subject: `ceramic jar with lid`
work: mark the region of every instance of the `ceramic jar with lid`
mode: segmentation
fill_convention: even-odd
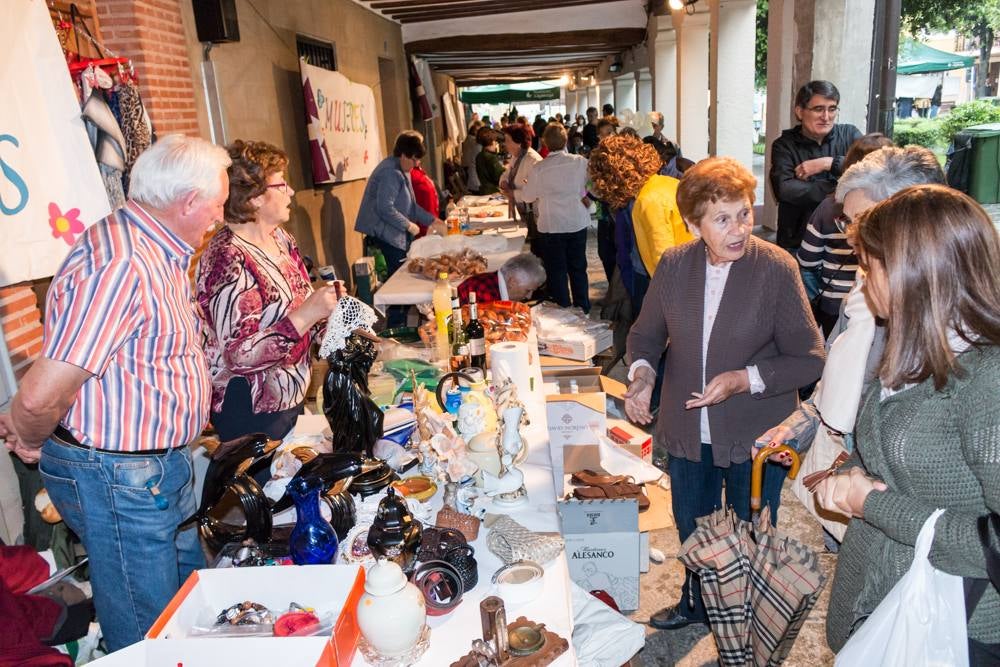
[[[381,559],[367,571],[364,587],[365,591],[358,604],[357,619],[361,632],[367,642],[383,656],[388,657],[405,654],[417,644],[426,621],[425,597],[407,578],[397,563]]]
[[[412,572],[414,558],[421,539],[422,525],[411,513],[405,500],[398,496],[390,486],[379,505],[374,522],[368,532],[367,542],[372,554],[378,557],[384,557],[397,563],[407,572]]]

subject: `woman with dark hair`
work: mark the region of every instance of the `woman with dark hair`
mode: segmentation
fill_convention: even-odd
[[[988,214],[971,197],[941,185],[918,185],[899,192],[862,216],[857,228],[858,254],[866,275],[864,291],[871,311],[885,321],[888,334],[876,382],[870,384],[861,403],[855,430],[856,448],[851,460],[815,489],[816,501],[826,510],[851,516],[838,559],[827,617],[827,641],[837,652],[906,572],[913,560],[917,534],[928,517],[939,507],[946,511],[938,518],[929,559],[936,568],[953,575],[977,579],[987,578],[985,558],[976,525],[983,516],[1000,511],[1000,239]],[[970,665],[996,665],[1000,660],[1000,593],[987,582],[968,622]]]
[[[232,163],[229,169],[229,195],[224,212],[226,225],[213,237],[199,261],[196,273],[196,295],[199,313],[205,324],[207,360],[212,378],[211,421],[223,442],[253,432],[266,432],[270,438],[280,439],[290,431],[302,409],[311,375],[309,349],[323,322],[335,307],[341,286],[326,286],[314,291],[294,239],[281,226],[289,220],[289,208],[294,192],[283,175],[288,163],[287,154],[268,143],[236,141],[228,148]]]
[[[436,215],[417,206],[409,173],[418,164],[426,152],[422,135],[416,131],[408,130],[400,133],[395,142],[392,156],[385,158],[373,171],[367,181],[355,225],[355,231],[365,234],[368,240],[383,253],[390,276],[402,265],[412,239],[420,233],[420,225],[444,224]]]
[[[800,123],[794,127],[784,131],[772,144],[771,168],[769,176],[778,204],[778,219],[777,244],[793,253],[799,247],[810,216],[823,199],[835,189],[837,179],[843,171],[843,164],[846,153],[851,144],[861,137],[861,133],[854,125],[836,123],[841,93],[829,81],[810,81],[797,92],[794,112]]]
[[[829,335],[837,321],[843,300],[851,290],[857,269],[857,259],[847,240],[845,225],[842,221],[842,209],[832,191],[816,209],[810,218],[805,230],[802,243],[796,253],[807,295],[814,306],[813,311],[825,337]],[[881,148],[893,145],[892,140],[881,133],[872,133],[862,137],[853,143],[846,154],[843,166],[844,173],[867,155]]]
[[[478,131],[476,139],[482,149],[475,159],[476,170],[480,183],[480,194],[485,195],[496,193],[500,191],[500,180],[505,168],[498,155],[499,149],[496,132],[486,126]]]
[[[503,129],[506,153],[510,156],[510,162],[500,178],[499,188],[516,207],[518,212],[527,225],[528,231],[527,240],[532,247],[534,252],[537,239],[537,227],[532,203],[524,201],[519,195],[528,179],[532,169],[543,158],[531,146],[534,135],[531,126],[516,124]]]
[[[696,520],[722,506],[722,487],[726,487],[726,501],[741,519],[749,521],[751,451],[758,433],[796,408],[798,388],[818,379],[823,366],[823,342],[812,318],[794,260],[785,251],[752,236],[755,177],[733,158],[708,158],[687,170],[677,189],[677,206],[696,240],[667,249],[660,259],[638,318],[628,334],[629,388],[625,395],[625,411],[636,424],[651,422],[650,405],[658,364],[663,356],[663,385],[655,436],[668,448],[673,512],[681,543],[693,533]],[[697,576],[688,571],[679,603],[661,610],[650,618],[651,626],[673,630],[694,623],[708,623]],[[785,470],[771,464],[764,477],[763,498],[775,523]]]

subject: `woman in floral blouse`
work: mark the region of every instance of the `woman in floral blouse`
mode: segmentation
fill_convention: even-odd
[[[310,377],[309,347],[337,302],[340,284],[313,290],[294,238],[280,227],[289,220],[289,207],[294,190],[285,182],[284,171],[288,163],[287,154],[270,144],[237,140],[228,148],[233,165],[229,168],[230,195],[225,207],[225,226],[213,237],[198,264],[196,283],[199,312],[206,325],[206,351],[213,382],[211,421],[223,442],[253,432],[266,432],[270,438],[281,438],[290,431],[301,411]]]

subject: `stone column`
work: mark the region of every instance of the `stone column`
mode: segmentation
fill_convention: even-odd
[[[616,79],[614,88],[615,92],[615,96],[614,105],[616,110],[616,114],[622,114],[625,110],[629,110],[634,113],[637,109],[636,84],[635,73],[630,73]]]
[[[599,104],[594,105],[598,108],[598,112],[601,112],[603,105],[608,104],[615,106],[615,88],[613,80],[609,80],[599,82]]]
[[[655,36],[653,56],[651,60],[652,70],[652,109],[661,112],[664,116],[664,136],[676,141],[678,135],[678,97],[677,74],[678,65],[677,32],[672,25],[665,27],[663,23],[669,24],[670,17],[658,17],[664,20]]]
[[[678,11],[674,13],[675,24],[678,28],[678,70],[679,74],[678,99],[678,141],[685,157],[696,161],[708,156],[709,125],[708,120],[709,98],[708,92],[709,72],[709,11],[688,15]]]
[[[599,110],[601,105],[600,96],[599,85],[595,83],[592,83],[587,89],[587,101],[585,109],[591,107],[595,107]]]
[[[743,163],[748,169],[752,168],[755,26],[756,0],[718,0],[712,3],[714,33],[719,38],[711,40],[711,60],[712,64],[710,154],[731,156]],[[720,44],[724,53],[720,55]]]
[[[644,69],[636,72],[637,92],[637,112],[641,114],[645,114],[653,110],[653,83],[651,75],[648,69]]]

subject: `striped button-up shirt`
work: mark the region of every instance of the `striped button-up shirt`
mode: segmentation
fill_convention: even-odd
[[[62,423],[82,444],[115,451],[142,451],[182,446],[196,439],[207,421],[210,395],[210,382],[187,271],[194,250],[131,200],[127,205],[85,231],[59,270],[48,291],[43,356],[77,366],[93,374],[82,386]]]

